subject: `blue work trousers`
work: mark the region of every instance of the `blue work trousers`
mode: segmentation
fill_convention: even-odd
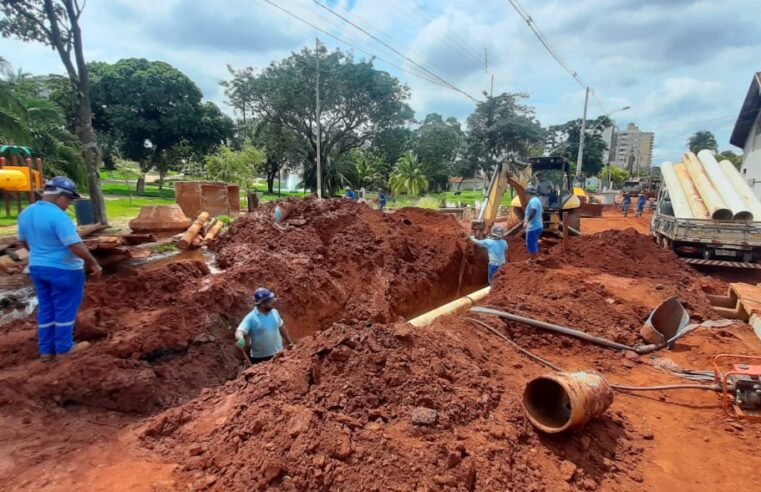
[[[492,284],[492,280],[494,276],[501,266],[502,265],[493,264],[489,264],[488,267],[488,282],[490,286]]]
[[[50,267],[32,266],[29,270],[38,300],[38,347],[40,355],[65,354],[73,347],[73,332],[78,311],[83,297],[85,281],[85,274],[83,270],[69,270]]]
[[[539,239],[543,230],[544,229],[534,229],[526,232],[526,243],[528,252],[533,255],[539,253]]]

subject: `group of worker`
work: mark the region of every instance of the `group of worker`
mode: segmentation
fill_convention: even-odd
[[[641,217],[643,213],[647,200],[645,195],[641,192],[638,196],[636,206],[636,217]],[[628,194],[624,194],[622,201],[622,207],[623,215],[627,218],[629,210],[631,207],[631,196]]]
[[[365,202],[365,191],[364,187],[360,188],[359,195],[354,191],[352,187],[347,185],[345,188],[345,192],[344,197],[352,200],[356,200],[361,202]],[[385,193],[382,189],[378,193],[378,200],[379,210],[382,211],[384,210],[387,204],[387,198]]]
[[[71,219],[65,212],[73,201],[80,198],[74,182],[69,178],[58,176],[45,181],[41,199],[25,208],[18,218],[18,239],[29,252],[29,272],[38,301],[37,318],[38,352],[43,363],[52,362],[88,347],[88,342],[74,343],[74,330],[85,287],[85,269],[89,271],[91,279],[95,280],[101,277],[102,268],[83,243]],[[260,287],[254,293],[254,308],[243,319],[235,331],[236,345],[245,351],[246,344],[250,344],[249,359],[253,364],[271,359],[284,348],[284,338],[288,347],[293,346],[293,340],[284,325],[283,319],[273,305],[277,298],[270,290]]]
[[[526,243],[530,263],[535,263],[539,250],[539,239],[543,230],[543,205],[538,196],[537,188],[530,184],[525,190],[528,200],[523,221],[523,228],[525,233]],[[499,225],[494,225],[486,239],[477,239],[473,235],[468,236],[470,240],[487,251],[488,257],[488,266],[487,275],[488,283],[491,285],[494,276],[506,260],[508,245],[504,237],[504,229]]]

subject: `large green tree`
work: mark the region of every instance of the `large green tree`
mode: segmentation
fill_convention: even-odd
[[[605,165],[604,158],[604,152],[608,149],[607,144],[601,136],[603,130],[614,123],[606,116],[602,116],[594,120],[587,120],[582,171],[587,176],[596,176]],[[575,119],[560,125],[554,125],[549,127],[545,146],[550,154],[563,156],[575,164],[578,157],[581,123],[581,119]]]
[[[251,69],[232,70],[233,79],[223,84],[231,104],[239,113],[277,125],[292,132],[307,150],[305,162],[304,177],[307,186],[316,191],[317,121],[316,96],[319,72],[320,126],[320,156],[324,187],[333,190],[340,182],[340,171],[334,168],[344,161],[343,156],[350,150],[364,146],[384,131],[402,126],[411,120],[413,113],[406,102],[409,96],[409,90],[388,73],[375,69],[371,61],[355,61],[351,55],[338,50],[330,52],[322,46],[317,50],[304,49],[259,71]]]
[[[427,177],[430,191],[441,191],[447,189],[449,178],[454,175],[455,164],[458,156],[464,151],[465,135],[456,119],[451,117],[445,120],[438,113],[430,113],[423,121],[414,133],[413,151],[420,162],[423,174]]]
[[[96,63],[91,64],[92,80],[92,99],[95,118],[94,122],[97,130],[120,140],[121,152],[126,158],[140,163],[142,174],[137,183],[137,193],[143,192],[144,174],[157,167],[163,176],[168,164],[168,155],[174,146],[182,145],[195,150],[197,159],[212,151],[232,135],[233,123],[212,102],[203,103],[201,91],[189,77],[168,63],[131,58],[120,60],[114,64]]]
[[[718,151],[718,145],[715,137],[713,133],[709,131],[698,131],[689,137],[687,144],[690,151],[694,153],[698,153],[701,150],[707,149],[716,152]]]
[[[524,160],[531,156],[533,150],[539,147],[544,141],[544,130],[534,116],[533,109],[521,103],[527,94],[511,93],[504,93],[478,103],[475,110],[467,119],[468,134],[467,139],[467,158],[471,168],[463,171],[471,173],[477,169],[491,169],[501,156],[508,155]]]
[[[93,208],[93,217],[96,222],[106,223],[106,215],[98,171],[101,163],[96,137],[92,124],[89,71],[84,55],[83,38],[80,26],[80,20],[85,4],[77,0],[0,0],[0,33],[5,37],[12,37],[25,41],[43,43],[56,51],[64,66],[75,98],[76,116],[75,132],[81,143],[83,157],[87,174],[88,189]]]

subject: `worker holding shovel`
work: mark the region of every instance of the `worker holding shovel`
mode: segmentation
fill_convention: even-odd
[[[283,337],[287,342],[289,347],[293,345],[293,341],[287,330],[279,313],[273,306],[277,298],[273,292],[266,288],[261,287],[256,289],[254,296],[255,308],[245,316],[236,330],[235,334],[236,340],[236,346],[245,352],[246,338],[250,339],[251,344],[250,355],[251,363],[255,364],[270,360],[278,353],[283,351]]]

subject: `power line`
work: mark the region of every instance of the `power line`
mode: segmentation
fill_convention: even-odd
[[[541,32],[535,22],[531,17],[519,3],[518,0],[508,0],[516,11],[524,20],[541,43],[554,59],[560,64],[562,68],[572,76],[580,86],[586,89],[588,85],[584,83],[576,71],[571,68],[560,56]]]
[[[270,0],[262,0],[265,2],[292,17],[333,39],[341,43],[367,55],[401,71],[422,79],[428,82],[444,88],[451,89],[448,85],[445,85],[433,79],[416,73],[399,66],[350,43],[338,37],[307,20],[276,4]]]
[[[474,97],[423,66],[400,52],[395,48],[366,30],[349,19],[323,4],[317,0],[313,0],[314,3],[346,22],[356,29],[385,46],[387,48],[422,70],[427,74],[447,85],[451,89],[464,95],[477,103],[480,101]],[[271,0],[264,0],[269,2]]]

